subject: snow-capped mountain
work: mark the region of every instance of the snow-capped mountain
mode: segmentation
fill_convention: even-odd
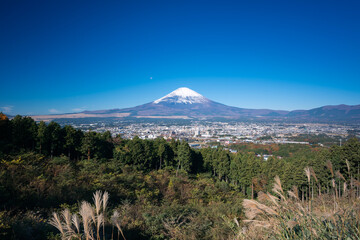
[[[166,118],[189,119],[210,119],[215,118],[238,119],[245,119],[267,115],[274,116],[284,115],[288,111],[278,111],[263,109],[251,110],[253,109],[246,109],[228,106],[211,100],[192,90],[185,87],[181,87],[159,99],[149,103],[137,106],[132,108],[91,111],[85,111],[77,114],[82,118],[89,116],[90,117],[123,117],[146,118]],[[68,116],[74,119],[76,114],[71,114]]]
[[[131,112],[130,116],[134,116],[138,118],[146,117],[171,118],[190,118],[201,119],[220,118],[235,119],[252,117],[270,114],[275,114],[280,115],[288,113],[284,111],[276,111],[263,109],[257,110],[252,110],[228,106],[211,100],[192,90],[185,87],[181,87],[159,99],[147,104],[142,105],[129,109],[124,109],[124,111],[129,111]]]
[[[248,109],[228,106],[211,100],[192,90],[185,87],[181,87],[159,99],[149,103],[130,108],[90,111],[86,111],[79,113],[62,114],[54,115],[31,116],[37,120],[50,120],[60,118],[93,118],[91,117],[106,118],[112,117],[119,118],[150,118],[195,119],[225,119],[248,120],[261,120],[296,121],[329,122],[334,121],[360,121],[360,105],[350,106],[346,105],[328,106],[307,110],[284,111],[280,110],[258,109]]]
[[[172,103],[187,104],[204,103],[209,101],[209,100],[200,94],[190,89],[185,87],[181,87],[161,98],[153,102],[154,104],[158,104],[162,102]]]

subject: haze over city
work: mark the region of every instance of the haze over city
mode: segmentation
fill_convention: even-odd
[[[24,115],[66,113],[90,110],[132,107],[153,101],[180,87],[186,86],[215,101],[232,106],[246,108],[265,108],[283,110],[309,109],[327,105],[347,104],[355,105],[360,103],[360,50],[359,1],[253,1],[249,2],[219,1],[118,1],[105,2],[91,1],[58,1],[6,1],[0,2],[0,76],[2,88],[0,99],[0,110],[11,115],[20,114]]]

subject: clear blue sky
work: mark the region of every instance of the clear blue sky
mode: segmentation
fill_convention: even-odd
[[[346,104],[354,105],[360,103],[360,1],[311,0],[259,1],[196,1],[176,0],[156,1],[83,1],[49,0],[39,1],[1,0],[0,5],[0,79],[1,83],[0,110],[12,114],[41,114],[87,110],[131,107],[152,101],[180,87],[188,87],[211,99],[228,105],[247,108],[265,108],[289,110],[308,109],[325,105]]]

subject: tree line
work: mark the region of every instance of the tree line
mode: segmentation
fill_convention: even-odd
[[[62,127],[57,122],[51,122],[47,124],[43,122],[36,123],[31,117],[16,116],[10,120],[2,113],[0,125],[1,136],[0,141],[0,156],[22,152],[33,151],[51,159],[55,156],[67,156],[73,164],[82,159],[112,159],[120,164],[132,166],[137,170],[148,172],[154,170],[167,169],[176,171],[176,175],[180,171],[192,174],[203,173],[209,173],[220,181],[224,181],[233,185],[247,196],[253,196],[257,192],[266,190],[272,183],[272,179],[277,175],[288,184],[284,187],[289,189],[294,185],[298,186],[304,193],[308,191],[306,180],[303,175],[303,169],[310,165],[318,176],[319,182],[316,187],[327,192],[331,185],[331,173],[327,166],[328,161],[332,162],[333,167],[348,179],[350,175],[359,179],[360,151],[359,139],[354,138],[349,140],[342,147],[336,146],[329,148],[306,146],[296,146],[291,144],[276,146],[253,147],[249,150],[240,145],[234,147],[240,149],[239,153],[234,154],[220,148],[206,148],[199,150],[192,149],[185,141],[171,140],[170,142],[160,138],[153,140],[143,140],[137,137],[130,139],[123,139],[119,136],[113,138],[109,132],[99,133],[92,131],[85,132],[76,129],[69,125]],[[276,153],[283,153],[284,158],[272,157],[265,161],[255,155],[261,149],[267,153],[272,150]]]
[[[90,159],[94,157],[99,158],[112,158],[114,145],[113,144],[110,132],[100,133],[92,132],[94,131],[85,132],[76,129],[69,125],[62,127],[57,123],[53,121],[47,124],[42,121],[37,123],[30,117],[23,117],[19,115],[10,120],[3,114],[0,115],[0,130],[1,134],[0,143],[0,154],[12,154],[22,152],[32,151],[43,155],[52,158],[55,156],[67,155],[71,160],[78,160],[83,157]]]

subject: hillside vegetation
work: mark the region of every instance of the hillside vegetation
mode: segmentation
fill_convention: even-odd
[[[305,239],[359,239],[359,185],[360,141],[355,138],[348,140],[342,147],[336,146],[325,148],[310,146],[278,145],[264,146],[263,150],[277,152],[282,158],[270,157],[267,162],[256,156],[255,152],[247,149],[234,154],[220,148],[192,149],[187,143],[173,140],[169,142],[162,139],[150,140],[113,138],[110,133],[82,132],[70,126],[62,127],[54,122],[48,124],[34,122],[31,118],[18,116],[9,121],[3,114],[0,121],[0,239],[192,239]]]

